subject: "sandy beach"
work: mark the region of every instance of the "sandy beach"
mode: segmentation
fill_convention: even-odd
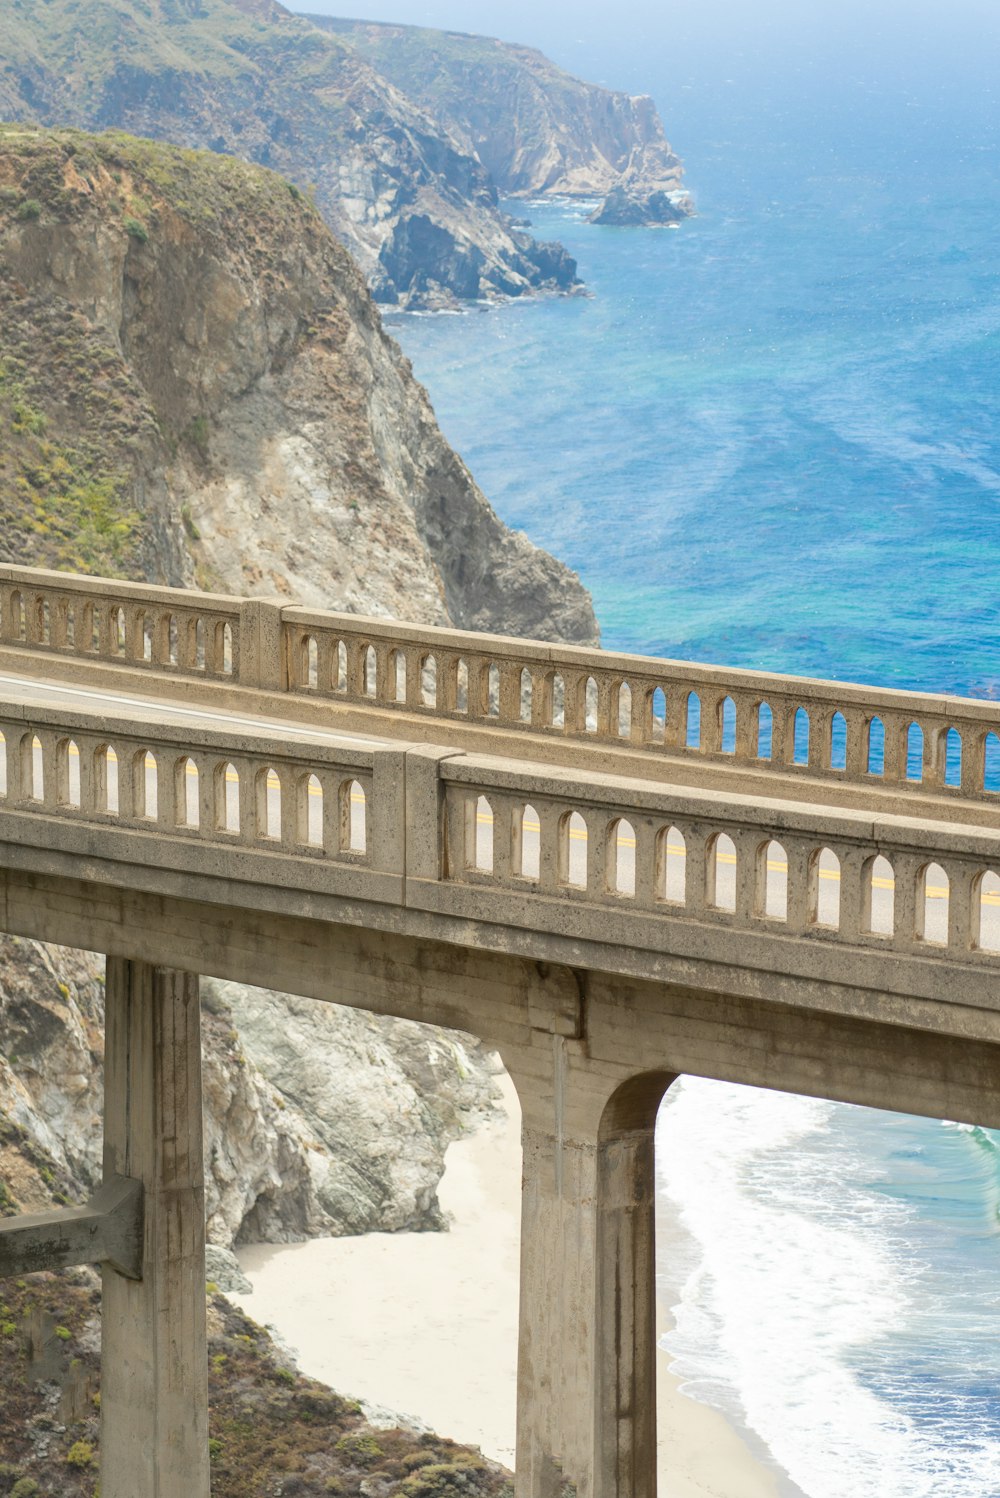
[[[514,1454],[520,1165],[519,1111],[512,1085],[504,1078],[505,1117],[450,1147],[439,1199],[454,1221],[450,1233],[364,1235],[285,1246],[250,1246],[240,1251],[240,1261],[255,1289],[251,1296],[233,1296],[256,1320],[272,1325],[296,1352],[303,1371],[372,1406],[401,1413],[513,1466]],[[718,1412],[685,1396],[662,1351],[658,1368],[659,1485],[662,1498],[780,1498],[778,1476],[755,1457],[738,1432]],[[661,1327],[668,1326],[668,1311],[661,1307]]]

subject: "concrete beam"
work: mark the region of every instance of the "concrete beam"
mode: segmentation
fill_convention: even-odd
[[[84,1206],[23,1215],[0,1221],[0,1278],[87,1264],[105,1263],[127,1278],[138,1280],[142,1274],[143,1218],[143,1187],[140,1181],[116,1175],[105,1182]]]

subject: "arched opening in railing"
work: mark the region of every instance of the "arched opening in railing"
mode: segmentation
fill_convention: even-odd
[[[21,794],[24,799],[39,802],[44,801],[44,779],[42,749],[37,736],[27,734],[22,737],[20,746],[21,760],[20,770],[21,778]]]
[[[917,935],[920,940],[935,945],[947,945],[948,939],[950,894],[950,883],[947,873],[937,862],[931,862],[919,872],[916,906],[917,924]]]
[[[407,691],[407,664],[405,654],[402,650],[394,649],[390,652],[388,661],[389,689],[392,694],[392,700],[399,704],[405,703]]]
[[[59,805],[78,810],[81,805],[81,783],[79,750],[75,741],[70,738],[64,738],[58,741],[56,748],[56,798]]]
[[[608,892],[627,897],[634,897],[636,872],[636,836],[634,826],[626,818],[620,818],[609,824],[607,836],[607,877],[606,881]]]
[[[47,598],[41,597],[35,599],[35,606],[37,626],[37,637],[40,642],[46,645],[54,644],[51,625],[49,603]]]
[[[922,729],[918,723],[912,721],[907,728],[906,741],[906,780],[920,783],[923,779],[924,757],[924,737]]]
[[[333,690],[339,692],[346,692],[348,681],[348,655],[346,641],[338,640],[333,657]]]
[[[563,729],[565,725],[565,683],[561,674],[555,673],[551,678],[551,723],[553,728]]]
[[[499,717],[500,677],[499,667],[496,662],[490,662],[487,674],[487,715],[491,717]]]
[[[7,763],[8,747],[6,736],[0,731],[0,796],[6,799],[8,792],[8,767]]]
[[[945,786],[954,787],[960,787],[962,778],[962,768],[963,746],[961,735],[954,727],[949,727],[944,735],[943,756],[943,778]]]
[[[587,888],[587,857],[588,835],[587,823],[579,812],[574,811],[563,814],[559,824],[559,882],[567,887],[583,889]]]
[[[456,696],[455,701],[456,711],[467,714],[469,710],[469,676],[468,665],[464,658],[459,658],[456,670]]]
[[[365,791],[359,781],[353,779],[342,782],[339,793],[340,852],[366,854],[368,845],[367,800]]]
[[[493,846],[494,816],[491,802],[483,795],[466,799],[466,865],[469,870],[492,874],[494,857]]]
[[[584,730],[589,733],[596,732],[598,725],[598,714],[599,698],[597,682],[592,676],[588,676],[585,683],[584,694]]]
[[[168,663],[176,667],[179,663],[179,642],[178,623],[175,615],[168,615],[165,622],[165,638],[167,650]]]
[[[126,625],[124,609],[120,606],[112,609],[109,617],[108,638],[108,647],[111,654],[118,656],[124,655],[126,642]],[[83,648],[82,638],[74,640],[77,648]]]
[[[847,723],[844,714],[837,710],[832,716],[830,722],[829,757],[829,766],[831,770],[845,771],[847,763]]]
[[[708,852],[708,876],[707,885],[710,907],[723,912],[734,912],[736,907],[737,851],[732,839],[727,833],[718,833],[710,840]]]
[[[986,736],[984,744],[984,768],[983,789],[992,793],[1000,792],[1000,736],[991,731]]]
[[[683,833],[674,825],[658,833],[656,841],[656,898],[668,903],[683,905],[686,899],[686,844]]]
[[[240,777],[236,767],[230,762],[224,762],[215,766],[214,806],[216,831],[238,834],[240,830]]]
[[[426,654],[421,661],[421,699],[424,707],[436,708],[438,699],[437,668],[436,657],[432,654]]]
[[[646,735],[648,742],[662,744],[665,739],[666,715],[666,695],[663,687],[656,687],[648,699],[648,711]]]
[[[197,670],[204,670],[206,665],[206,632],[204,619],[199,616],[192,621],[190,626],[191,632],[191,662]]]
[[[194,829],[200,828],[200,777],[198,767],[190,757],[182,757],[175,763],[175,819],[177,825]]]
[[[93,762],[93,784],[95,810],[113,815],[119,815],[118,757],[114,748],[106,744],[100,746],[94,751]]]
[[[876,715],[869,719],[866,726],[867,746],[867,754],[866,759],[867,773],[872,776],[880,776],[884,775],[885,759],[885,727],[882,719]]]
[[[769,703],[763,701],[757,707],[757,758],[764,761],[770,761],[773,755],[773,713]]]
[[[788,899],[788,860],[785,848],[776,840],[772,839],[757,849],[755,914],[777,921],[787,921]]]
[[[297,783],[297,837],[300,844],[310,847],[322,848],[324,843],[324,796],[322,784],[314,773],[299,775]]]
[[[685,743],[688,748],[697,749],[701,748],[701,700],[697,692],[692,691],[688,694],[686,704],[686,728]]]
[[[737,712],[734,700],[727,694],[722,700],[719,706],[719,740],[722,753],[735,754],[736,746]]]
[[[302,640],[301,683],[309,689],[315,691],[319,685],[318,648],[316,637],[307,634]]]
[[[895,920],[895,878],[892,864],[882,855],[876,855],[865,862],[863,873],[863,927],[869,934],[890,937],[894,934]]]
[[[827,846],[812,854],[809,870],[810,886],[809,917],[811,923],[822,928],[840,929],[841,865],[838,856]]]
[[[519,720],[523,723],[530,723],[532,718],[533,704],[533,678],[530,670],[526,667],[521,670],[519,681]]]
[[[365,648],[363,659],[363,694],[369,697],[375,697],[377,690],[377,658],[374,646],[370,645]]]
[[[258,770],[255,777],[255,830],[258,838],[277,841],[281,839],[282,819],[282,799],[283,789],[280,776],[271,765]]]
[[[992,870],[988,870],[979,877],[974,906],[974,918],[978,917],[975,935],[975,945],[983,951],[1000,952],[1000,876]]]
[[[800,706],[796,710],[794,717],[793,732],[793,764],[801,766],[808,766],[810,757],[810,718],[806,709]]]
[[[143,749],[135,753],[133,760],[133,783],[134,811],[137,818],[156,821],[158,817],[158,763],[152,752]]]
[[[633,700],[631,684],[626,681],[622,681],[613,689],[612,696],[614,707],[612,718],[612,730],[619,738],[626,739],[631,738],[633,710],[632,706]]]
[[[69,648],[75,648],[76,642],[76,611],[74,605],[70,600],[57,600],[56,607],[58,624],[57,628],[59,643]]]
[[[514,854],[513,867],[520,877],[536,881],[540,878],[540,835],[541,831],[539,814],[532,804],[528,803],[519,817],[515,811],[514,844]]]

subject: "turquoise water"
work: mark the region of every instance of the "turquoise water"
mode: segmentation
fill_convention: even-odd
[[[692,51],[658,93],[673,100],[672,132],[685,157],[700,216],[676,232],[595,229],[571,205],[529,205],[536,233],[561,239],[578,258],[590,296],[392,322],[430,393],[443,427],[503,517],[574,565],[591,589],[607,646],[771,669],[993,696],[1000,690],[1000,234],[1000,140],[985,58],[970,47],[965,73],[886,61],[874,74],[847,50],[828,74],[763,67],[758,55],[733,59],[731,87]],[[663,1107],[658,1138],[659,1189],[681,1215],[688,1247],[660,1270],[678,1317],[669,1345],[692,1389],[753,1429],[807,1498],[996,1498],[1000,1493],[1000,1173],[996,1134],[686,1080]],[[637,54],[621,50],[619,82],[658,91]]]

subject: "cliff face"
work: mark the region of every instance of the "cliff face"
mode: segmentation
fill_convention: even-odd
[[[0,559],[300,598],[305,603],[574,639],[596,633],[590,602],[574,574],[503,527],[439,432],[427,399],[381,323],[357,269],[303,196],[274,174],[231,160],[133,140],[0,128]],[[206,986],[205,1042],[207,1195],[216,1280],[234,1267],[224,1254],[236,1239],[441,1226],[435,1193],[447,1144],[492,1104],[491,1068],[470,1039],[232,986]],[[0,937],[0,1213],[84,1196],[96,1181],[100,1164],[103,962],[92,956]]]
[[[0,417],[6,413],[8,438],[0,455],[0,557],[184,583],[194,581],[241,594],[281,595],[311,605],[584,641],[597,635],[589,599],[573,573],[500,523],[463,464],[442,439],[427,398],[381,321],[352,261],[302,194],[269,172],[226,158],[132,140],[0,126]]]
[[[465,150],[481,159],[502,194],[528,196],[544,194],[605,199],[594,217],[598,223],[676,223],[691,213],[691,202],[682,184],[682,164],[670,147],[652,98],[610,91],[571,76],[534,49],[484,37],[412,27],[316,17],[314,23],[346,41],[402,91],[444,124]]]
[[[211,1275],[225,1287],[236,1263],[227,1252],[238,1241],[291,1241],[320,1234],[433,1229],[443,1226],[436,1193],[447,1147],[493,1108],[495,1090],[489,1059],[469,1037],[249,988],[205,982],[203,990],[206,1199],[209,1241],[216,1248]],[[51,1201],[83,1201],[101,1179],[103,1087],[103,958],[0,935],[0,1215],[42,1209]]]
[[[43,6],[0,0],[0,119],[101,130],[111,126],[185,146],[211,149],[272,167],[314,193],[325,218],[358,260],[378,300],[412,307],[543,290],[566,290],[576,285],[575,264],[559,246],[539,245],[499,213],[494,188],[481,162],[340,39],[266,0],[48,0]]]

